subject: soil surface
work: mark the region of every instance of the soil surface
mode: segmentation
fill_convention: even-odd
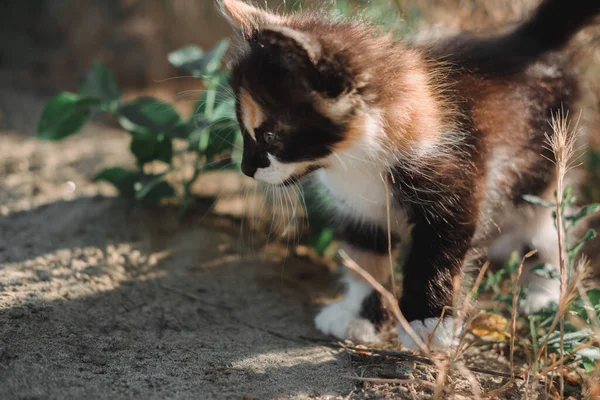
[[[107,165],[131,164],[127,135],[104,126],[90,125],[85,132],[60,143],[41,143],[34,137],[34,127],[44,101],[15,93],[5,93],[0,104],[4,129],[0,134],[0,347],[0,399],[117,398],[270,398],[287,395],[299,398],[348,395],[355,383],[342,377],[348,365],[332,350],[297,337],[320,337],[311,323],[321,298],[336,295],[329,269],[286,254],[277,244],[264,250],[239,237],[239,227],[228,220],[193,216],[180,224],[174,211],[136,209],[117,198],[110,187],[92,182],[94,174]]]
[[[286,242],[265,244],[266,239],[240,228],[239,219],[245,207],[251,207],[246,184],[237,174],[208,177],[198,185],[208,193],[221,194],[223,199],[215,209],[220,215],[192,214],[181,222],[175,209],[139,209],[119,199],[111,186],[93,182],[93,176],[105,166],[132,165],[127,134],[104,125],[90,124],[84,132],[59,143],[39,142],[35,136],[35,124],[46,100],[19,92],[2,91],[0,105],[0,399],[89,399],[304,398],[332,399],[431,398],[437,373],[429,366],[343,351],[341,345],[317,333],[312,320],[321,305],[339,294],[334,270],[313,260],[290,253]],[[490,343],[472,347],[464,359],[467,365],[497,372],[508,372],[507,346]],[[503,387],[507,379],[480,373],[477,378],[484,393],[501,387],[502,398],[522,399],[524,386]],[[453,372],[449,374],[448,398],[472,399],[474,377]],[[398,349],[394,333],[390,332],[386,348]],[[380,379],[385,381],[359,382],[350,376]],[[403,379],[401,386],[384,379]]]

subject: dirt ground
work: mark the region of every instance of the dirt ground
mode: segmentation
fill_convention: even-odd
[[[244,233],[235,218],[195,214],[180,222],[174,209],[136,209],[116,197],[112,187],[92,182],[95,174],[105,166],[132,164],[126,133],[93,123],[83,133],[60,143],[42,143],[35,138],[35,125],[45,99],[30,94],[4,90],[0,102],[0,399],[104,399],[277,398],[320,399],[431,398],[435,373],[430,367],[368,356],[350,355],[334,342],[318,334],[312,320],[320,305],[338,294],[334,271],[305,257],[288,254],[286,243],[265,245],[257,235]],[[244,184],[236,174],[200,183],[209,192],[229,192],[217,208],[221,213],[240,214]],[[466,358],[468,365],[508,372],[507,346],[484,345],[471,349]],[[452,374],[453,399],[473,399],[469,380]],[[421,380],[427,384],[390,385],[384,382],[364,383],[348,378],[351,374],[380,379]],[[483,391],[501,387],[507,379],[478,375]],[[522,399],[524,394],[516,388],[503,393],[503,399]],[[391,334],[388,348],[397,347]]]
[[[347,367],[336,351],[295,338],[300,336],[319,337],[311,322],[320,296],[335,294],[333,288],[318,282],[333,282],[327,269],[293,257],[285,260],[276,245],[263,255],[239,238],[239,228],[226,220],[209,220],[198,215],[180,224],[174,212],[132,209],[113,195],[111,188],[92,183],[93,174],[104,166],[131,162],[124,133],[93,125],[85,133],[61,143],[40,143],[32,136],[42,100],[5,92],[0,105],[6,130],[0,132],[0,239],[0,395],[1,399],[114,398],[271,398],[285,395],[300,398],[348,395],[355,383],[342,377]]]

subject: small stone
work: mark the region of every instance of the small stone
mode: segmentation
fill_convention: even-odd
[[[107,364],[107,359],[105,356],[101,355],[95,355],[91,357],[91,362],[96,365],[101,366],[103,366]]]
[[[35,271],[39,281],[40,281],[44,282],[52,280],[51,279],[50,273],[46,270],[42,269],[38,269]]]
[[[22,310],[18,309],[11,309],[8,313],[8,317],[11,319],[19,319],[25,316],[25,314]]]

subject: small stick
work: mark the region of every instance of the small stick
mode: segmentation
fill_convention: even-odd
[[[511,380],[499,388],[490,391],[485,393],[482,397],[489,398],[498,398],[499,395],[504,392],[510,389],[514,386],[514,382]]]
[[[481,400],[482,396],[481,389],[479,382],[471,370],[470,370],[461,362],[454,364],[462,375],[468,380],[472,387],[473,391],[473,395],[476,400]]]
[[[396,297],[393,295],[386,289],[366,271],[350,258],[346,252],[340,249],[339,253],[344,263],[344,265],[356,273],[369,283],[381,296],[388,309],[392,312],[397,321],[399,322],[406,332],[417,345],[423,353],[429,355],[429,351],[426,345],[414,331],[400,310],[398,304]]]
[[[546,375],[553,371],[557,366],[562,366],[565,361],[581,350],[590,346],[594,344],[595,340],[590,341],[579,346],[572,352],[566,355],[549,366],[540,372],[539,375]]]
[[[511,320],[511,330],[510,353],[510,365],[511,373],[514,380],[514,350],[516,331],[517,308],[518,306],[519,284],[521,277],[524,264],[525,261],[532,256],[538,251],[536,250],[532,250],[523,256],[517,270],[517,275],[516,280],[513,291],[512,305]]]
[[[343,378],[348,379],[361,381],[365,382],[385,384],[416,384],[426,386],[432,388],[435,386],[432,383],[427,381],[414,379],[397,379],[379,378],[375,378],[363,377],[351,375],[342,375]]]
[[[436,400],[440,399],[444,391],[444,387],[446,382],[448,369],[448,365],[447,361],[443,361],[440,369],[439,367],[438,375],[436,381],[433,399]]]
[[[428,365],[438,366],[430,358],[415,356],[407,352],[384,350],[370,349],[360,348],[348,346],[344,346],[345,349],[357,352],[368,353],[401,360],[406,361],[413,361]],[[471,371],[477,373],[493,376],[511,379],[512,378],[511,374],[475,367],[467,367]],[[524,378],[516,375],[515,379],[520,380],[524,380]]]

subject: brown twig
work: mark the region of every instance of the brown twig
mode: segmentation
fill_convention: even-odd
[[[342,377],[348,379],[361,381],[365,382],[385,384],[416,384],[426,386],[432,388],[435,386],[432,383],[427,381],[415,379],[400,379],[380,378],[376,378],[362,377],[354,375],[342,375]]]
[[[479,382],[473,373],[473,371],[467,368],[462,361],[454,364],[457,368],[460,373],[468,380],[472,387],[473,391],[473,395],[476,400],[480,400],[482,397],[481,388]]]
[[[429,358],[412,355],[411,353],[405,352],[386,350],[382,350],[345,346],[344,348],[355,352],[366,353],[407,361],[413,361],[428,365],[438,366]],[[502,372],[495,371],[477,367],[467,366],[468,369],[473,372],[487,375],[511,379],[511,374]],[[520,380],[525,379],[516,375],[515,379]]]
[[[511,378],[511,380],[499,388],[489,391],[484,394],[483,395],[484,398],[498,398],[499,395],[504,392],[512,388],[515,384],[513,380]]]

